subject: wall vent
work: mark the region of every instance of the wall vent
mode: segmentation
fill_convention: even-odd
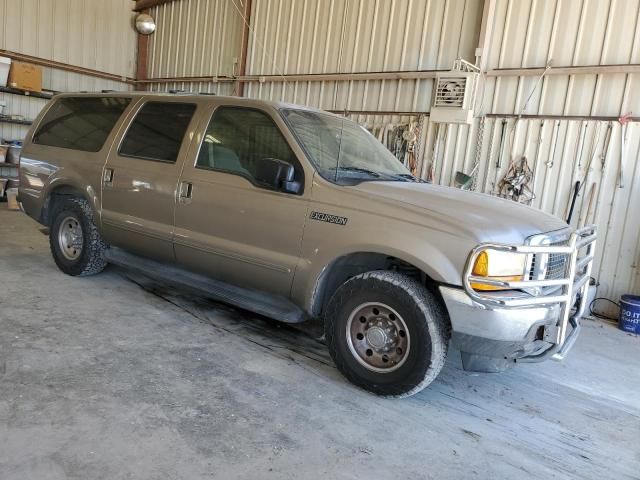
[[[454,64],[454,69],[437,76],[436,79],[433,100],[430,113],[430,120],[437,123],[459,123],[470,124],[473,118],[477,87],[479,79],[478,69],[473,65],[463,60],[457,60]]]

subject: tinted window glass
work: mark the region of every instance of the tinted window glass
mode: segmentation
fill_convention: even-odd
[[[260,161],[266,158],[271,158],[285,161],[296,167],[295,181],[302,181],[302,171],[294,154],[279,130],[270,117],[264,113],[256,110],[232,107],[221,107],[216,110],[208,127],[200,149],[197,161],[197,167],[219,170],[242,175],[254,183],[259,184],[256,180],[256,169]]]
[[[121,145],[119,153],[124,156],[172,162],[176,161],[184,136],[196,107],[195,104],[148,102],[141,108],[128,130]]]
[[[93,152],[101,150],[108,136],[123,112],[132,100],[128,98],[102,97],[66,97],[57,100],[46,113],[33,137],[33,142],[37,144]]]

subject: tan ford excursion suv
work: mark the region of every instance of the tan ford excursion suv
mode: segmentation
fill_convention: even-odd
[[[479,371],[500,371],[517,362],[562,359],[577,337],[584,308],[596,234],[593,226],[572,231],[565,222],[534,209],[502,199],[429,184],[417,179],[363,127],[342,117],[299,106],[240,98],[197,95],[111,93],[57,95],[39,115],[25,141],[21,159],[19,199],[25,212],[48,228],[53,259],[64,273],[81,276],[99,273],[111,262],[202,292],[210,297],[285,322],[300,322],[313,318],[324,319],[326,343],[339,370],[356,385],[383,396],[406,396],[416,393],[433,381],[443,367],[450,344],[461,352],[464,368]]]

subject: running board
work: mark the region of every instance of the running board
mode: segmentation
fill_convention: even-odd
[[[288,323],[299,323],[305,321],[307,317],[303,310],[285,297],[274,295],[251,289],[247,289],[209,278],[203,275],[190,272],[174,265],[169,265],[128,253],[119,248],[111,247],[106,250],[104,256],[108,262],[126,269],[163,282],[187,289],[194,290],[198,293],[214,300],[229,304],[280,321]]]

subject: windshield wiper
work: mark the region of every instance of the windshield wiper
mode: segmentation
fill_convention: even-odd
[[[350,166],[340,166],[333,168],[333,170],[340,171],[344,171],[362,173],[369,175],[373,177],[378,178],[384,177],[385,180],[390,179],[390,180],[407,182],[408,181],[420,183],[424,183],[424,180],[418,178],[413,175],[408,173],[404,174],[398,174],[382,172],[378,172],[364,168],[360,167]]]
[[[365,168],[350,166],[340,166],[335,168],[336,171],[340,170],[347,171],[352,171],[354,172],[367,174],[375,177],[378,178],[381,176],[379,172],[372,171]]]
[[[394,176],[398,177],[412,181],[418,183],[426,183],[426,181],[415,176],[407,173],[408,174],[397,174]]]

